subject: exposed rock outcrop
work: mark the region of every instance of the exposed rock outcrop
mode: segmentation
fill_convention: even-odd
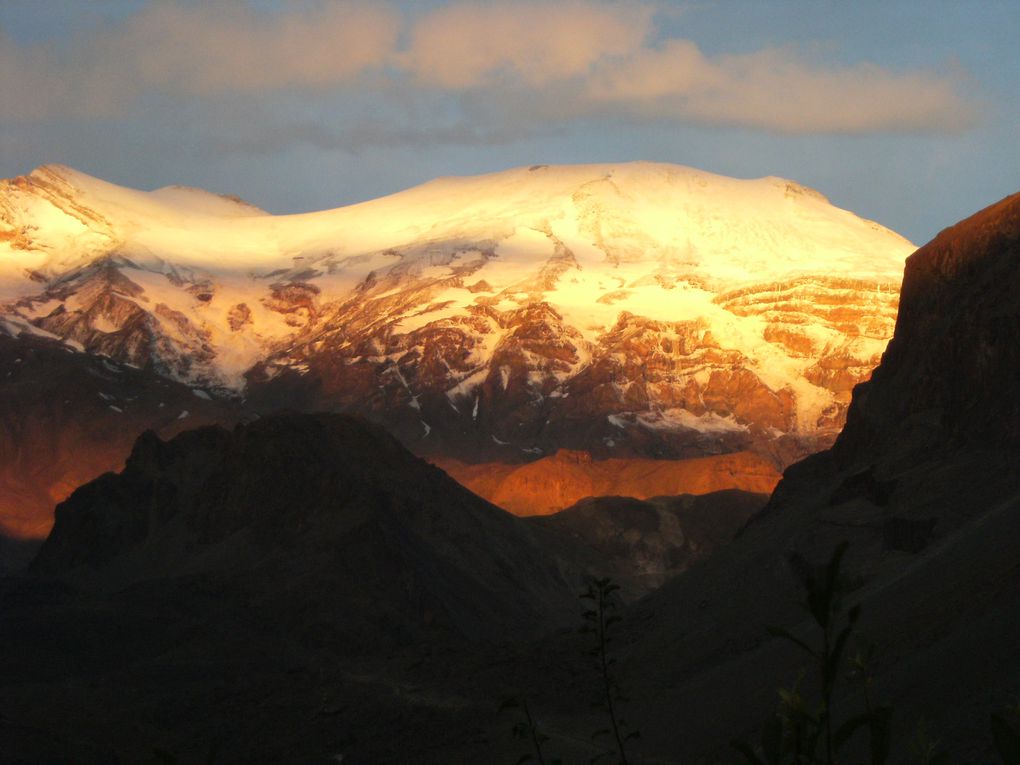
[[[599,456],[681,458],[752,449],[784,464],[829,443],[842,423],[851,386],[867,377],[890,336],[902,261],[913,246],[893,233],[830,205],[822,196],[775,177],[743,182],[677,166],[636,163],[512,170],[474,178],[446,179],[350,208],[279,219],[227,198],[178,187],[145,193],[124,189],[63,167],[47,167],[0,185],[0,302],[3,312],[105,355],[187,383],[244,395],[264,411],[284,406],[351,411],[383,423],[416,451],[469,459],[518,461],[564,448],[591,451]]]
[[[546,515],[560,511],[586,498],[610,495],[640,499],[686,494],[701,495],[733,488],[760,495],[769,495],[780,478],[772,463],[753,453],[745,452],[683,460],[617,459],[594,460],[589,453],[561,450],[554,455],[521,465],[495,463],[469,464],[448,459],[434,461],[459,482],[495,504],[517,515]]]
[[[906,452],[920,460],[925,450],[954,448],[966,444],[982,447],[1017,448],[1020,444],[1020,400],[1016,394],[1020,373],[1020,247],[1020,194],[1014,194],[945,230],[908,259],[904,276],[901,307],[894,336],[873,381],[857,388],[848,423],[833,452],[843,465]]]

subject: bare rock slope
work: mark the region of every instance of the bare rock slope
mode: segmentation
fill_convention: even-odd
[[[784,464],[829,442],[841,425],[852,385],[868,376],[891,334],[902,264],[913,245],[880,226],[834,207],[818,193],[783,179],[735,180],[675,165],[635,164],[521,168],[477,177],[440,179],[389,197],[322,213],[274,217],[237,201],[189,188],[136,192],[54,165],[0,184],[0,299],[7,324],[16,322],[176,380],[242,396],[267,409],[284,405],[357,412],[385,423],[418,452],[515,460],[570,447],[609,456],[686,457],[753,448]]]

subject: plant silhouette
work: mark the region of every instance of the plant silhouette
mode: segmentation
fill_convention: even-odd
[[[740,740],[731,743],[749,765],[836,765],[838,752],[861,729],[869,731],[870,765],[883,765],[888,760],[890,745],[891,707],[874,706],[870,696],[872,648],[867,649],[854,656],[852,676],[861,681],[865,710],[837,725],[833,701],[845,651],[859,619],[860,607],[854,606],[844,611],[843,604],[846,588],[841,576],[841,567],[848,544],[844,542],[836,547],[826,565],[818,571],[797,553],[789,554],[788,562],[804,593],[804,604],[818,632],[817,644],[813,645],[784,628],[769,627],[770,634],[792,643],[813,659],[819,680],[819,698],[811,704],[799,690],[803,675],[792,688],[780,689],[780,708],[778,714],[765,724],[759,746],[755,748]]]
[[[516,761],[516,765],[521,765],[528,762],[537,762],[541,765],[561,765],[561,760],[557,758],[547,760],[542,747],[550,738],[540,731],[532,714],[526,698],[520,697],[513,697],[504,700],[500,706],[500,711],[511,710],[520,710],[519,719],[515,722],[512,732],[514,737],[528,742],[531,747],[531,751],[523,753]]]
[[[596,741],[610,735],[614,747],[595,756],[590,762],[617,755],[619,765],[628,765],[625,743],[640,736],[638,731],[629,729],[627,721],[619,716],[619,706],[627,701],[621,690],[613,668],[616,662],[608,653],[611,641],[610,630],[622,620],[614,612],[618,606],[615,594],[619,587],[608,577],[593,580],[580,598],[591,601],[591,606],[583,612],[584,623],[579,632],[593,636],[593,644],[587,653],[595,659],[600,681],[599,694],[593,705],[605,710],[611,727],[597,730],[591,736]]]

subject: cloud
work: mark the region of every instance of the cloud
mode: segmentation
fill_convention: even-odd
[[[453,89],[484,87],[509,81],[534,87],[587,74],[596,62],[632,54],[639,49],[652,30],[653,7],[627,3],[612,6],[585,2],[546,3],[519,2],[490,5],[457,4],[441,8],[421,19],[412,29],[410,48],[400,57],[401,64],[424,84]]]
[[[0,33],[0,119],[25,123],[47,119],[131,117],[143,110],[176,103],[200,104],[213,134],[217,129],[217,111],[226,100],[248,99],[271,125],[288,121],[282,103],[333,101],[342,124],[323,131],[278,130],[274,139],[333,144],[341,135],[359,143],[406,143],[502,140],[540,130],[557,130],[577,120],[606,119],[633,124],[655,121],[743,127],[781,133],[955,132],[974,124],[976,111],[957,79],[926,71],[895,71],[867,61],[849,66],[825,65],[783,47],[733,55],[706,55],[693,40],[664,36],[654,4],[598,1],[453,3],[413,14],[383,3],[286,3],[272,13],[234,2],[196,3],[168,0],[150,3],[112,27],[60,44],[21,45]],[[380,122],[380,113],[388,120],[377,130],[363,128]],[[412,109],[425,96],[432,104]]]
[[[326,4],[315,9],[299,9],[276,15],[254,12],[250,7],[235,3],[216,3],[185,6],[155,2],[101,42],[110,57],[132,64],[132,70],[146,85],[203,95],[227,91],[259,92],[290,87],[321,88],[346,82],[383,63],[395,44],[402,19],[382,4]]]
[[[26,121],[55,117],[99,117],[120,114],[145,97],[213,97],[225,93],[245,93],[257,97],[265,93],[290,88],[320,90],[349,83],[384,64],[393,52],[403,20],[385,4],[350,3],[294,8],[279,14],[259,13],[249,6],[230,2],[189,3],[153,2],[118,25],[65,46],[38,44],[22,47],[0,32],[0,116]]]
[[[883,131],[956,132],[974,125],[974,109],[959,93],[958,81],[927,72],[894,72],[870,63],[838,68],[809,64],[790,49],[771,49],[749,54],[706,57],[691,40],[670,40],[656,48],[643,50],[625,62],[601,69],[587,81],[585,93],[580,97],[591,111],[626,112],[655,119],[671,119],[713,125],[743,126],[785,133],[861,133]]]

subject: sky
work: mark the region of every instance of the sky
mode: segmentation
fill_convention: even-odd
[[[23,174],[44,163],[63,163],[115,183],[146,189],[179,183],[237,195],[273,213],[332,208],[392,193],[439,176],[484,173],[521,165],[642,160],[676,163],[735,177],[783,176],[819,190],[835,204],[877,221],[921,245],[948,225],[1020,188],[1020,3],[1013,0],[840,1],[598,2],[594,0],[450,2],[388,2],[124,0],[0,0],[0,178]]]

